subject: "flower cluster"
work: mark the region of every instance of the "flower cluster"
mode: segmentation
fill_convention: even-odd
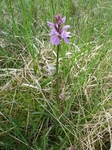
[[[67,25],[66,25],[62,27],[61,26],[64,22],[65,24],[66,18],[66,17],[61,18],[63,17],[59,14],[58,14],[54,17],[56,21],[56,24],[52,23],[53,22],[48,22],[48,26],[51,28],[50,37],[51,35],[50,40],[50,41],[52,44],[59,45],[61,40],[61,39],[65,39],[63,40],[67,43],[69,43],[69,39],[67,38],[71,37],[70,34],[70,32],[65,31],[71,26]]]

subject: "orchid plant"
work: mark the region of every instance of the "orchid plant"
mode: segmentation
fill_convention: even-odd
[[[49,27],[51,28],[51,31],[49,35],[50,35],[50,42],[55,45],[57,46],[57,54],[56,69],[56,78],[57,76],[56,81],[56,98],[59,105],[60,105],[59,96],[59,75],[58,71],[59,67],[59,59],[60,43],[63,38],[64,40],[64,42],[68,44],[69,44],[69,37],[71,37],[70,34],[70,32],[67,32],[67,29],[71,27],[68,25],[62,26],[63,22],[64,24],[66,20],[66,17],[61,18],[63,17],[59,14],[58,14],[54,16],[54,18],[56,22],[55,24],[51,22],[47,22]]]

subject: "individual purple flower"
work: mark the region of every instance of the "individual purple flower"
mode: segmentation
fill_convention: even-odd
[[[66,17],[61,18],[63,17],[59,14],[58,14],[54,17],[56,21],[56,24],[52,23],[53,22],[48,22],[48,26],[51,28],[50,37],[51,35],[50,40],[50,41],[52,44],[59,45],[61,40],[61,39],[65,39],[63,40],[67,43],[69,43],[69,39],[67,38],[71,37],[70,34],[70,32],[65,31],[71,26],[67,25],[66,25],[62,27],[61,26],[64,22],[65,24],[66,18]]]

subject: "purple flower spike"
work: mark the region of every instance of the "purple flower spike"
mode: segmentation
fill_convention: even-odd
[[[63,17],[59,14],[58,14],[54,17],[58,26],[59,25],[60,25],[66,21],[66,17],[61,18]]]
[[[55,24],[51,22],[47,22],[49,27],[51,28],[50,37],[51,35],[50,40],[50,41],[52,44],[59,45],[61,40],[61,39],[65,39],[64,40],[68,45],[69,43],[69,39],[67,38],[71,37],[70,34],[70,32],[65,31],[71,26],[68,25],[61,27],[62,24],[65,23],[66,19],[66,17],[61,18],[63,17],[59,14],[58,14],[54,17],[56,21],[56,24]]]

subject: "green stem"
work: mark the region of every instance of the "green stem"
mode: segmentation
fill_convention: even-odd
[[[59,67],[59,55],[60,45],[58,45],[57,48],[57,55],[56,68],[56,99],[59,107],[60,104],[59,97],[59,71],[58,73]]]

